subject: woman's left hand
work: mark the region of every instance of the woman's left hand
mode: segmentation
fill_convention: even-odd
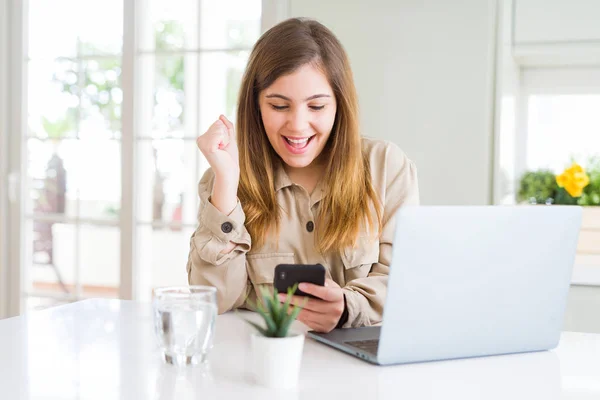
[[[338,323],[344,311],[344,295],[340,286],[331,279],[326,279],[325,286],[321,286],[309,283],[300,283],[298,288],[302,291],[317,297],[316,299],[302,296],[293,296],[291,304],[303,307],[299,314],[297,319],[315,331],[326,333],[332,331]],[[279,299],[282,303],[285,302],[286,294],[280,294]]]

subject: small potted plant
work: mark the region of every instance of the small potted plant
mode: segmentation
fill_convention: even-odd
[[[271,292],[263,287],[259,288],[263,302],[258,302],[255,308],[265,322],[265,327],[251,321],[246,321],[256,328],[257,332],[253,333],[251,337],[252,366],[255,380],[258,384],[272,388],[292,388],[296,386],[298,381],[304,342],[304,334],[290,332],[290,326],[299,314],[301,307],[289,304],[298,285],[288,289],[286,300],[282,305],[276,291]]]

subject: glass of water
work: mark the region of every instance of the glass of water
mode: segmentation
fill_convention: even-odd
[[[153,303],[155,330],[159,344],[163,351],[166,363],[181,366],[189,364],[195,365],[205,361],[212,345],[216,317],[217,313],[216,288],[208,286],[184,286],[180,287],[166,287],[154,289]]]

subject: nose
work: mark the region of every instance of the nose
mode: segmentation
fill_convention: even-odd
[[[304,110],[300,107],[288,113],[288,120],[287,122],[289,131],[301,133],[309,129],[310,121],[310,117],[307,110]]]

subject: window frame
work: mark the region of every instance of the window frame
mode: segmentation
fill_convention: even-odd
[[[22,214],[23,185],[21,183],[21,171],[22,149],[20,145],[21,134],[25,121],[22,111],[25,104],[24,91],[24,73],[19,55],[26,54],[26,22],[23,17],[27,14],[24,2],[7,0],[0,3],[2,18],[0,36],[2,56],[0,60],[8,60],[0,65],[0,82],[3,89],[1,94],[3,99],[0,103],[0,112],[3,116],[0,123],[0,140],[4,151],[0,168],[0,176],[6,189],[1,197],[0,204],[0,228],[5,232],[0,243],[0,293],[4,293],[0,299],[0,317],[9,317],[19,315],[20,311],[23,276],[20,266],[21,258],[21,251],[15,251],[14,247],[15,243],[22,243],[23,232],[22,228],[24,221]]]
[[[8,223],[8,207],[9,197],[8,190],[3,190],[8,188],[8,128],[7,123],[8,109],[8,65],[5,63],[0,63],[0,189],[0,231],[0,293],[6,293],[6,296],[0,296],[0,319],[9,316],[8,307],[10,297],[9,293],[8,276],[8,238],[9,234]],[[0,1],[0,60],[8,60],[8,3],[5,1]]]
[[[516,157],[515,162],[516,179],[526,172],[527,165],[528,119],[529,115],[528,102],[529,96],[542,94],[555,95],[586,94],[600,95],[600,67],[556,67],[549,66],[545,67],[520,67],[520,85],[517,100],[515,150]],[[595,85],[590,85],[589,77],[596,79]]]

